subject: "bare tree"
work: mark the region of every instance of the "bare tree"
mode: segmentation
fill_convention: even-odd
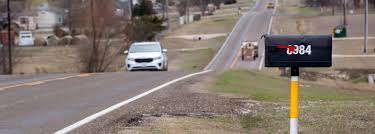
[[[223,0],[214,0],[212,1],[215,6],[217,9],[221,9],[221,5],[223,2]]]
[[[208,4],[211,3],[218,4],[220,0],[213,0],[215,1],[207,0],[193,0],[195,1],[189,0],[179,0],[179,4],[177,5],[180,16],[186,15],[187,13],[188,7],[191,6],[199,7],[200,10],[202,15],[205,15],[205,13],[208,9]]]
[[[181,16],[182,16],[186,15],[188,7],[188,0],[180,0],[178,5],[177,6],[178,11],[180,15]]]
[[[121,16],[116,16],[114,13],[116,9],[116,0],[89,0],[86,7],[85,12],[86,16],[81,19],[80,24],[85,30],[90,40],[89,44],[82,45],[80,52],[82,62],[84,66],[84,72],[102,72],[106,71],[109,67],[119,55],[124,48],[126,47],[126,43],[114,43],[117,42],[122,41],[122,26],[124,26],[124,22]],[[86,26],[82,25],[86,24]]]
[[[353,3],[355,8],[359,8],[360,6],[360,4],[361,0],[353,0]]]

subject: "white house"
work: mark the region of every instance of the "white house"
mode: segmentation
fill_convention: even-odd
[[[61,25],[63,22],[63,16],[58,14],[54,12],[48,11],[40,11],[37,14],[36,18],[35,16],[35,22],[38,28],[52,28],[56,25]]]

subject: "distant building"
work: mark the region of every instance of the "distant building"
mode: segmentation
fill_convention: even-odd
[[[38,14],[35,19],[38,28],[52,28],[57,25],[62,25],[64,21],[64,19],[63,15],[58,14],[54,12],[48,11],[39,11]]]
[[[138,4],[142,1],[140,0],[133,0],[133,5]],[[156,0],[148,0],[151,1],[152,3],[156,3]]]

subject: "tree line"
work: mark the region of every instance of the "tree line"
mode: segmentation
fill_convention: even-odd
[[[304,3],[308,6],[313,6],[330,7],[342,7],[342,6],[344,2],[344,0],[304,0]],[[363,0],[347,0],[347,3],[351,3],[356,8],[360,8],[361,6],[361,1],[363,4]],[[375,6],[375,0],[368,0],[369,2],[369,4],[372,4],[374,8]]]

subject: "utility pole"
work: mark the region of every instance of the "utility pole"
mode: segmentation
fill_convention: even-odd
[[[130,16],[130,20],[133,21],[133,0],[129,0],[130,2],[130,11],[129,12]]]
[[[344,0],[343,7],[343,11],[344,21],[343,19],[344,26],[347,26],[347,22],[346,13],[347,4],[347,0]]]
[[[1,49],[2,54],[1,52],[2,60],[2,70],[4,74],[7,72],[6,69],[6,59],[5,55],[6,57],[5,52],[5,45],[4,43]]]
[[[364,48],[363,52],[366,53],[367,53],[368,38],[368,0],[365,0],[365,9],[364,7],[365,11],[365,23],[364,21],[365,25],[364,30],[365,31],[364,36]]]
[[[68,12],[68,25],[70,33],[72,34],[72,0],[69,0],[68,3],[68,9],[69,7]]]
[[[12,64],[12,46],[11,31],[11,20],[10,5],[10,0],[7,0],[7,7],[8,23],[8,52],[9,56],[8,54],[9,58],[8,56],[9,60],[8,58],[9,62],[8,60],[9,64],[9,67],[8,74],[12,74],[13,73]]]
[[[165,6],[166,10],[167,24],[168,29],[170,30],[170,24],[169,11],[169,0],[165,0],[165,4],[166,8]]]
[[[203,5],[203,1],[201,0],[200,1],[201,9],[202,15],[203,17],[205,13]]]
[[[188,16],[184,19],[188,21],[186,22],[189,23],[190,23],[190,1],[188,0],[186,2],[186,9],[185,13],[186,11],[185,16]],[[188,19],[186,19],[186,18],[187,18]]]
[[[187,2],[187,6],[186,11],[187,9],[186,13],[189,17],[190,15],[190,1],[188,0]]]

